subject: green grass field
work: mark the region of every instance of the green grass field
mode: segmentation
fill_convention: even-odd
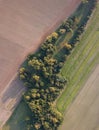
[[[65,64],[61,71],[61,74],[68,79],[68,85],[67,83],[66,88],[59,98],[57,102],[57,107],[59,111],[63,113],[71,102],[73,101],[80,89],[83,85],[87,79],[88,77],[88,76],[92,70],[92,69],[99,61],[99,42],[99,3],[98,5],[93,17],[92,17],[90,21],[87,29],[83,35],[82,39],[81,37],[81,42],[76,46],[72,53],[68,58],[68,59]]]

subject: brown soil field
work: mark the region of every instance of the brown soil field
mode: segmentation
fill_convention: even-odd
[[[57,24],[59,24],[62,20],[70,15],[73,11],[77,5],[77,3],[81,0],[54,0],[54,2],[51,0],[39,0],[29,0],[27,3],[27,0],[5,0],[7,1],[1,0],[0,3],[0,73],[0,91],[7,85],[9,81],[15,73],[18,67],[22,62],[25,56],[31,51],[35,51],[45,36],[46,35],[56,28]]]
[[[0,124],[2,125],[8,118],[11,114],[14,107],[19,100],[21,96],[22,91],[24,90],[21,83],[20,82],[16,75],[19,67],[21,65],[28,53],[33,52],[37,49],[46,36],[56,28],[60,24],[62,20],[66,18],[72,14],[77,7],[81,0],[31,0],[0,0],[0,114]]]
[[[99,130],[99,64],[98,64],[89,78],[85,84],[83,88],[75,100],[71,105],[67,111],[65,115],[64,121],[62,127],[61,125],[60,130]]]

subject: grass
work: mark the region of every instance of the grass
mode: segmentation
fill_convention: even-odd
[[[26,125],[27,127],[26,121],[24,120],[28,119],[29,116],[30,118],[30,112],[28,107],[27,107],[25,102],[23,101],[22,100],[16,109],[11,117],[8,121],[3,128],[3,130],[27,130]]]
[[[99,60],[98,61],[99,54],[98,49],[99,51],[99,42],[98,44],[99,38],[99,30],[96,29],[99,27],[99,4],[96,10],[94,15],[90,21],[89,25],[81,40],[81,42],[77,45],[68,59],[65,64],[61,71],[61,74],[68,79],[68,83],[65,90],[64,91],[60,97],[57,102],[57,107],[60,112],[64,113],[69,104],[73,101],[80,89],[83,85],[87,79],[88,76],[92,69],[96,64]]]

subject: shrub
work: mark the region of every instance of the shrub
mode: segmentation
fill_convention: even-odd
[[[66,29],[60,29],[59,32],[60,35],[64,34],[66,31]]]
[[[49,43],[55,42],[58,38],[58,33],[54,32],[53,33],[48,36],[47,35],[46,42]]]
[[[70,44],[66,43],[64,44],[64,48],[66,48],[66,50],[71,50],[72,48],[72,46]]]

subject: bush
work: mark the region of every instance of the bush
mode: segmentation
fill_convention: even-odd
[[[67,50],[71,50],[72,48],[72,46],[70,44],[66,43],[64,43],[64,48]]]
[[[66,31],[66,29],[60,29],[58,33],[61,35],[65,33]]]
[[[48,36],[47,37],[45,43],[51,43],[55,42],[58,38],[59,34],[58,36],[58,33],[54,32]]]

